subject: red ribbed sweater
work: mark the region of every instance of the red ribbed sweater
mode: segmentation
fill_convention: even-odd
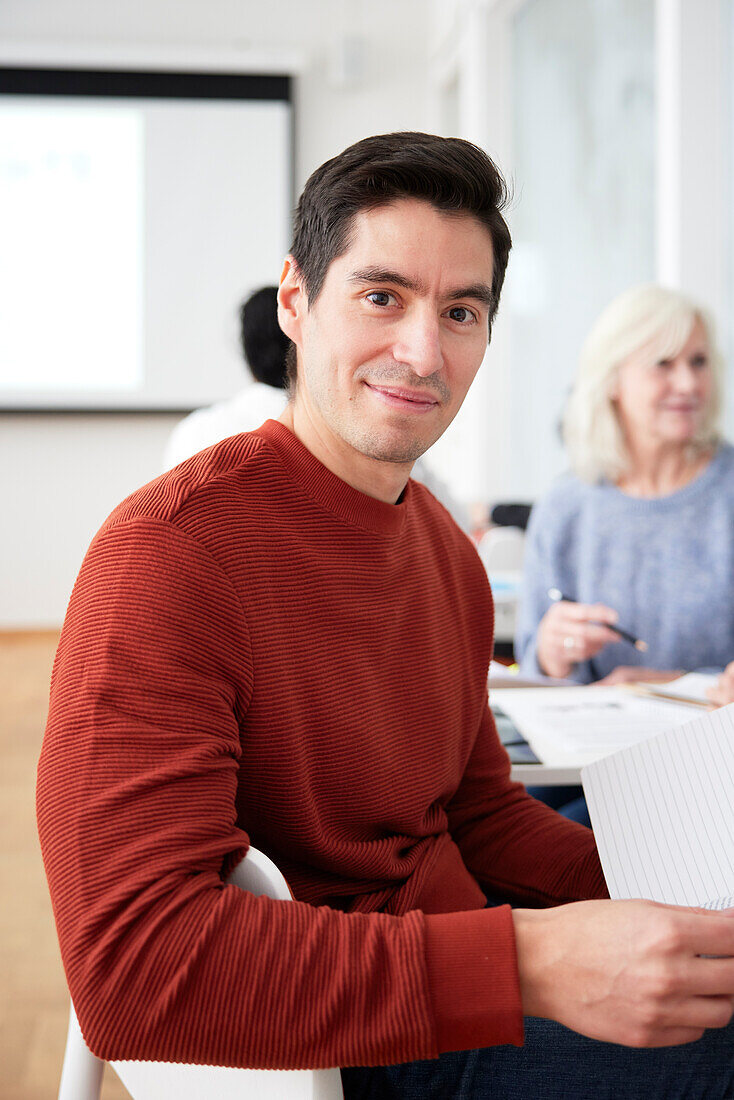
[[[484,888],[527,904],[544,905],[606,893],[592,833],[559,817],[511,783],[486,700],[486,673],[492,645],[492,603],[484,572],[473,548],[426,489],[410,481],[399,505],[388,505],[355,491],[322,466],[283,425],[271,421],[255,433],[240,435],[203,452],[135,493],[110,516],[88,550],[71,599],[56,659],[38,782],[39,829],[68,982],[83,1031],[92,1050],[106,1059],[139,1058],[280,1068],[393,1063],[434,1057],[441,1051],[523,1041],[522,1015],[510,908],[484,909]],[[256,898],[220,881],[248,846],[248,837],[279,864],[295,893],[295,903]]]

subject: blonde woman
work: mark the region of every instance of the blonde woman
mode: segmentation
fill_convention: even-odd
[[[656,286],[633,288],[614,300],[601,315],[587,338],[564,420],[563,433],[572,472],[563,477],[532,511],[526,547],[524,590],[515,649],[523,671],[573,679],[581,683],[671,679],[686,669],[724,666],[734,654],[734,448],[721,441],[718,424],[721,395],[721,359],[715,349],[711,323],[700,307],[678,292]],[[531,793],[574,820],[590,824],[581,788],[532,788]],[[615,625],[628,633],[626,639],[614,630]]]
[[[522,668],[587,682],[670,678],[686,668],[723,667],[734,655],[734,448],[721,440],[718,424],[721,399],[721,361],[714,344],[711,323],[699,306],[678,292],[658,286],[644,286],[627,291],[611,303],[596,322],[586,342],[564,420],[564,439],[572,469],[533,510],[528,532],[524,597],[516,646]],[[645,652],[613,631],[615,624],[647,644]],[[566,597],[553,602],[548,591]]]

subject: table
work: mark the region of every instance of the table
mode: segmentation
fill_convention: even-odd
[[[580,784],[580,766],[570,766],[548,765],[539,760],[522,735],[507,716],[493,708],[498,733],[511,759],[511,778],[529,786],[560,786]]]
[[[673,699],[661,698],[634,685],[622,685],[613,687],[569,685],[553,688],[532,686],[524,691],[517,684],[503,691],[496,686],[489,696],[499,736],[510,757],[513,777],[524,783],[540,785],[577,785],[583,765],[612,754],[639,742],[655,738],[678,726],[686,725],[701,714],[701,706],[677,697]]]
[[[580,785],[580,767],[547,765],[541,762],[535,764],[511,764],[511,778],[529,786],[553,786]]]

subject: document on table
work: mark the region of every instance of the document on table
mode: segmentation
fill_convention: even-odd
[[[718,679],[717,674],[695,673],[686,674],[674,680],[659,684],[651,683],[642,683],[635,686],[638,691],[657,696],[663,699],[672,699],[699,705],[711,705],[707,692],[710,688],[714,687]]]
[[[493,707],[499,706],[528,741],[539,758],[546,764],[573,766],[585,764],[647,738],[653,737],[675,725],[691,721],[691,706],[638,696],[623,687],[511,688],[492,690],[490,685],[490,701]]]
[[[643,897],[670,904],[703,906],[714,909],[734,907],[734,704],[706,713],[659,736],[623,750],[582,768],[581,777],[607,885],[613,898]]]

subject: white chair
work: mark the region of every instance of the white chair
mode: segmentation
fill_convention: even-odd
[[[134,1100],[297,1100],[341,1100],[343,1094],[339,1069],[295,1071],[238,1069],[158,1062],[120,1061],[110,1063]],[[58,1100],[99,1100],[105,1063],[90,1052],[83,1038],[73,1005],[71,1005],[67,1041]],[[263,895],[282,900],[291,900],[292,896],[283,876],[275,864],[259,850],[252,848],[229,876],[228,882],[259,896]]]
[[[525,534],[519,527],[494,527],[485,532],[477,546],[477,550],[489,576],[511,574],[515,575],[522,572],[525,546]]]
[[[511,646],[515,635],[518,601],[521,587],[525,540],[525,533],[518,527],[495,527],[486,532],[479,541],[477,550],[489,577],[493,593],[495,617],[494,624],[496,645]]]

